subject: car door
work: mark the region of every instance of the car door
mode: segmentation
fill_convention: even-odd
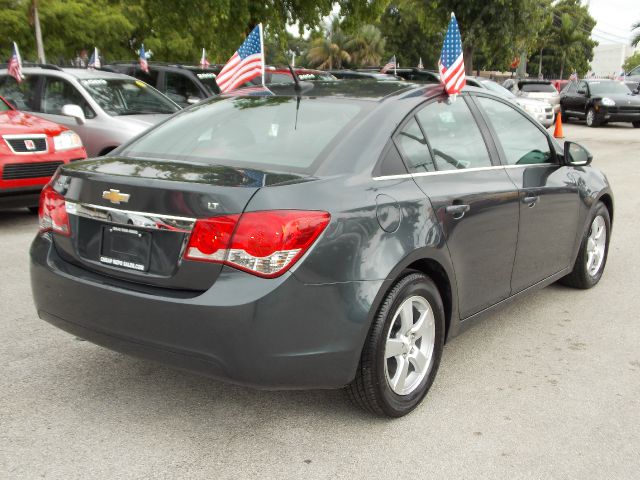
[[[572,169],[563,165],[553,146],[548,134],[542,127],[506,102],[476,93],[475,98],[496,138],[499,154],[509,176],[518,188],[520,196],[520,216],[517,249],[512,279],[512,292],[516,293],[568,267],[573,257],[578,224],[579,205],[578,178],[572,175]]]
[[[577,86],[576,82],[570,82],[561,93],[561,106],[564,111],[572,111],[576,109],[577,95]]]
[[[573,110],[573,111],[582,115],[585,115],[586,109],[589,99],[589,91],[588,82],[582,81],[578,83]]]
[[[449,102],[445,96],[428,103],[414,115],[408,118],[394,139],[416,183],[428,197],[437,216],[454,266],[459,300],[460,318],[466,318],[508,297],[510,293],[510,282],[517,239],[518,215],[518,197],[517,190],[503,168],[494,164],[492,158],[496,156],[495,146],[481,131],[463,95],[454,102]]]
[[[95,144],[99,138],[99,134],[96,130],[93,119],[96,118],[96,114],[79,90],[72,83],[65,79],[53,76],[43,76],[43,80],[41,92],[41,98],[38,115],[54,122],[64,125],[70,129],[74,130],[81,138],[90,155],[96,155],[97,153],[90,150],[89,146]],[[67,116],[62,114],[62,107],[69,104],[77,105],[83,110],[86,121],[82,124],[78,124],[75,118]]]

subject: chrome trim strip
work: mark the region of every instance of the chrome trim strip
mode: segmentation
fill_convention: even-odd
[[[373,177],[374,181],[392,180],[399,179],[415,178],[419,177],[452,174],[471,172],[494,170],[503,169],[526,168],[555,165],[550,163],[543,163],[539,164],[513,165],[497,165],[486,167],[469,168],[465,169],[447,170],[428,172],[424,172],[403,174],[383,176]]]
[[[10,134],[2,135],[2,137],[9,148],[13,154],[18,155],[28,155],[48,153],[49,149],[48,139],[46,134],[41,134],[35,133],[33,134]],[[19,140],[36,139],[40,139],[45,138],[45,150],[39,150],[23,152],[16,152],[11,144],[6,140]]]
[[[82,203],[66,200],[65,205],[68,214],[75,215],[81,217],[127,226],[133,226],[156,230],[160,230],[175,231],[185,233],[191,232],[196,221],[195,218],[135,211],[119,209],[115,208]]]

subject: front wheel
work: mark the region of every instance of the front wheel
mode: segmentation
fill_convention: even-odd
[[[586,122],[587,126],[592,127],[599,127],[601,122],[594,108],[590,108],[587,113],[586,120]]]
[[[374,320],[364,346],[355,379],[346,389],[348,394],[354,403],[364,409],[380,416],[399,417],[411,412],[423,399],[433,383],[441,358],[444,341],[444,309],[438,289],[430,278],[420,272],[412,272],[400,279],[386,296]]]
[[[605,267],[608,254],[611,226],[610,216],[607,208],[602,202],[598,202],[591,217],[591,223],[589,229],[584,235],[576,261],[572,272],[560,280],[560,283],[573,287],[583,289],[591,288],[598,283],[603,273]]]

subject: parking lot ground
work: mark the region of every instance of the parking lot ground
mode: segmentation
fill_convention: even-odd
[[[564,125],[566,138],[584,143],[595,156],[594,165],[606,171],[614,188],[616,207],[611,247],[605,275],[595,290],[579,291],[555,285],[534,293],[488,318],[446,345],[439,374],[425,402],[409,416],[394,421],[373,418],[351,406],[340,391],[266,392],[230,385],[120,355],[79,340],[38,319],[31,301],[28,268],[28,247],[37,227],[37,219],[25,210],[0,213],[0,479],[181,478],[234,479],[262,478],[563,479],[635,479],[640,473],[640,226],[640,130],[621,123],[594,129],[575,123]]]

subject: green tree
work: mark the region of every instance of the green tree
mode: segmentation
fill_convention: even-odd
[[[347,49],[348,38],[342,29],[340,23],[340,19],[336,17],[332,21],[326,32],[312,40],[310,48],[307,57],[311,66],[324,69],[342,69],[343,65],[351,62],[351,56]]]
[[[636,67],[640,65],[640,51],[639,51],[628,57],[623,65],[623,69],[627,72]]]
[[[632,38],[631,43],[633,46],[637,46],[640,42],[640,21],[636,21],[632,26],[631,32],[635,32]]]
[[[350,54],[352,64],[358,66],[375,66],[380,65],[382,57],[385,52],[385,40],[382,36],[381,32],[375,25],[367,24],[357,29],[349,38],[346,44],[346,47]]]

